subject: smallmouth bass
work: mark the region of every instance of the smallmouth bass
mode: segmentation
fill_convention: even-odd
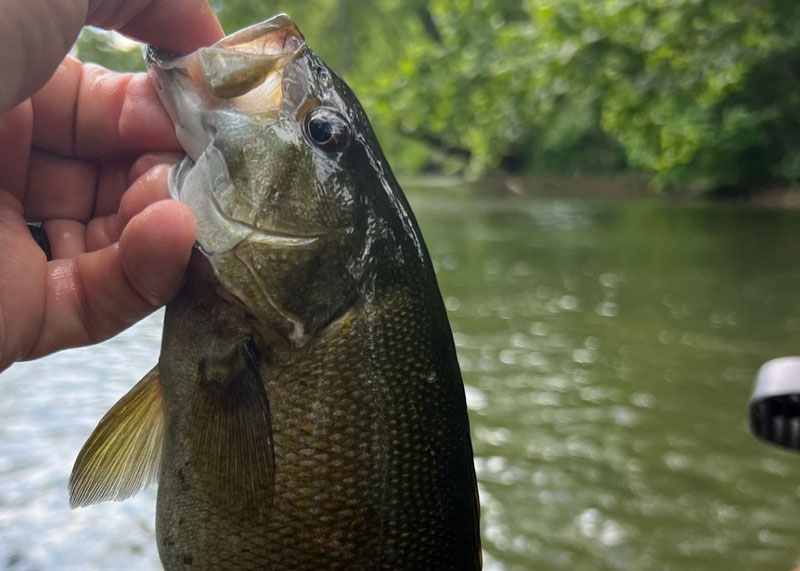
[[[156,533],[159,552],[165,570],[198,569],[464,571],[480,569],[479,508],[464,390],[449,326],[428,253],[410,209],[378,145],[363,109],[349,88],[310,49],[291,18],[281,15],[223,38],[217,44],[177,58],[153,48],[147,50],[148,69],[187,156],[170,172],[170,193],[191,207],[197,219],[198,236],[184,287],[166,311],[161,353],[157,366],[108,412],[79,453],[68,488],[73,507],[124,499],[157,481]]]

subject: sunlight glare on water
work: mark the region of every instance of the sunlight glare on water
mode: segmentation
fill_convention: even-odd
[[[124,394],[155,364],[159,352],[163,314],[161,310],[118,336],[98,346],[66,351],[41,360],[16,364],[0,376],[4,398],[0,402],[0,568],[14,570],[108,571],[113,569],[142,570],[160,569],[154,541],[155,490],[149,490],[126,502],[112,502],[70,511],[67,490],[67,480],[78,451],[101,417]]]
[[[800,248],[800,213],[741,209],[720,205],[673,204],[651,200],[614,201],[519,197],[483,197],[421,191],[411,196],[433,257],[453,327],[469,401],[483,507],[483,538],[489,569],[520,570],[792,569],[800,560],[798,506],[800,502],[800,457],[761,444],[748,434],[746,407],[756,370],[766,359],[800,352]]]

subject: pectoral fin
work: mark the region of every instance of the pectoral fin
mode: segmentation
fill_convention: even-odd
[[[164,419],[161,383],[157,368],[153,368],[124,396],[117,402],[101,420],[81,450],[75,463],[68,485],[71,507],[81,507],[109,500],[122,501],[157,481],[163,439]]]
[[[198,437],[192,439],[197,469],[202,480],[208,483],[208,493],[214,497],[214,502],[228,506],[232,513],[245,514],[249,517],[260,517],[272,503],[275,465],[270,410],[268,397],[259,373],[257,348],[252,342],[238,347],[225,358],[201,363],[199,385],[192,403],[191,432]]]

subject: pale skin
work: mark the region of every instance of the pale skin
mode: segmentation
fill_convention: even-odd
[[[35,358],[66,348],[98,342],[114,335],[170,300],[180,287],[195,238],[195,220],[186,206],[168,198],[166,179],[168,164],[179,156],[180,149],[171,123],[145,74],[118,74],[65,56],[85,23],[113,30],[181,54],[214,42],[223,34],[206,0],[0,0],[0,152],[0,371],[16,361]],[[41,221],[52,248],[53,261],[48,262],[26,226],[26,220]]]

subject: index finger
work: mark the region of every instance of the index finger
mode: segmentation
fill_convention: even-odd
[[[98,159],[158,150],[180,150],[171,119],[163,109],[148,77],[144,74],[116,73],[92,64],[84,64],[68,56],[45,86],[31,98],[33,106],[33,145],[60,156]]]
[[[70,49],[83,25],[87,23],[110,29],[114,29],[138,39],[178,53],[185,53],[214,42],[222,36],[221,27],[206,0],[91,0],[87,8],[86,1],[55,2],[39,1],[0,0],[0,73],[4,78],[0,85],[0,113],[9,110],[41,87]]]

